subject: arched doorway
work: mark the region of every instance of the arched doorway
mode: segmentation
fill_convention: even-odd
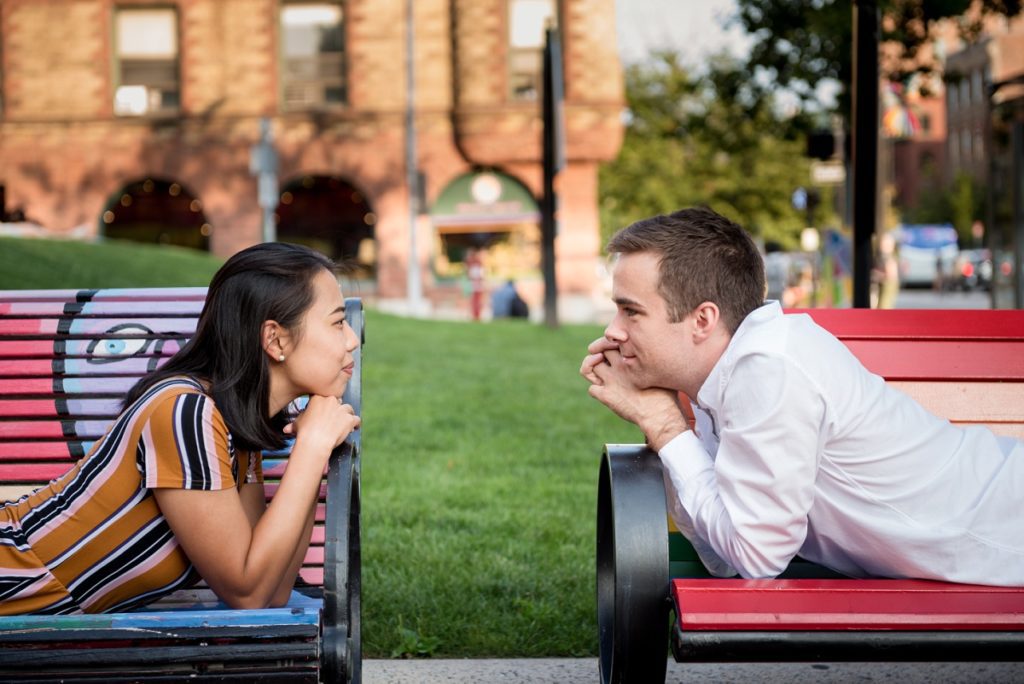
[[[153,178],[147,178],[126,184],[121,190],[110,196],[100,218],[100,234],[105,237],[143,243],[172,245],[208,251],[212,227],[205,217],[200,200],[181,184],[173,180]]]
[[[431,218],[435,229],[434,270],[440,280],[459,278],[465,275],[465,258],[471,249],[485,252],[486,271],[491,279],[534,279],[540,277],[541,250],[540,215],[537,203],[528,189],[516,179],[500,172],[487,170],[467,173],[452,180],[439,195],[431,210]]]
[[[374,236],[377,217],[363,192],[344,180],[332,176],[308,175],[293,179],[282,188],[276,213],[277,221],[277,237],[278,241],[304,244],[314,248],[351,268],[349,276],[356,279],[374,279],[376,275],[376,247]]]

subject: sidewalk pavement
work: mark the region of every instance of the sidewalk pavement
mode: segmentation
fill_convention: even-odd
[[[908,684],[944,683],[1017,684],[1024,681],[1024,663],[783,663],[779,664],[747,663],[680,664],[670,660],[665,684],[714,684],[730,683],[787,684],[794,682],[809,684],[818,682],[863,684],[873,682]],[[596,684],[599,680],[597,659],[535,659],[475,660],[421,659],[417,660],[368,660],[363,663],[363,684]]]

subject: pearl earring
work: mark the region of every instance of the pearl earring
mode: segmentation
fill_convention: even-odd
[[[283,354],[279,355],[278,360],[280,362],[284,362],[286,357],[284,356],[286,355]]]

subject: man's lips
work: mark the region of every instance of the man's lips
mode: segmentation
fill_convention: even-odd
[[[342,372],[344,372],[348,374],[348,375],[352,375],[354,371],[354,362],[347,365],[342,368]]]

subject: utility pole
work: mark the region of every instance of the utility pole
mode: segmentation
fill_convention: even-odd
[[[542,108],[543,130],[543,196],[541,204],[542,254],[542,268],[545,286],[544,308],[546,325],[551,328],[557,328],[559,324],[557,306],[556,260],[555,240],[558,232],[557,217],[557,197],[554,185],[556,175],[565,164],[565,154],[564,125],[562,109],[564,94],[561,48],[557,28],[547,27],[543,63],[543,104]]]
[[[879,76],[878,66],[879,36],[880,21],[877,0],[854,0],[853,11],[854,36],[852,149],[853,186],[853,307],[858,308],[870,308],[870,273],[873,260],[872,239],[876,231],[877,217],[877,196]]]
[[[409,248],[407,268],[407,304],[410,315],[419,316],[423,314],[423,300],[421,276],[417,246],[418,199],[420,195],[417,155],[415,112],[415,66],[414,43],[414,0],[406,0],[406,67],[407,85],[406,94],[405,139],[407,185],[409,213]]]

